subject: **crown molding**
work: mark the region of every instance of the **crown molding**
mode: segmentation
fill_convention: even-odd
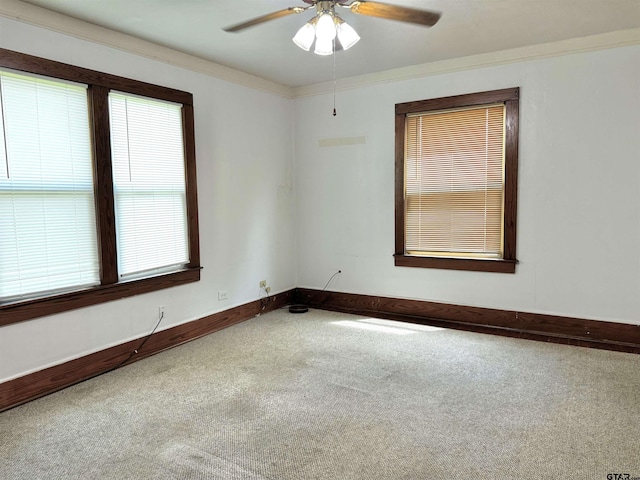
[[[336,84],[336,90],[346,90],[374,85],[414,79],[435,75],[480,68],[580,53],[627,46],[640,44],[640,28],[636,28],[596,35],[576,38],[500,51],[457,58],[406,67],[346,78],[338,80]],[[333,92],[335,82],[329,81],[320,83],[293,88],[293,97],[297,98],[318,95]]]
[[[293,98],[293,88],[274,82],[191,55],[181,52],[126,34],[103,27],[40,7],[22,2],[18,0],[1,0],[0,5],[0,16],[36,26],[131,53],[244,86],[265,91],[288,98]]]
[[[334,81],[291,87],[274,82],[151,42],[17,0],[3,0],[0,4],[0,16],[26,23],[131,53],[251,88],[268,92],[288,98],[297,98],[328,93],[334,90]],[[439,61],[345,78],[337,81],[336,90],[345,90],[466,70],[572,54],[640,44],[640,28],[636,28],[577,38]]]

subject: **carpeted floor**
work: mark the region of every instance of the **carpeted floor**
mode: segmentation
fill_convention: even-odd
[[[228,480],[475,479],[561,479],[606,480],[617,472],[640,478],[640,356],[412,325],[320,311],[295,316],[281,309],[0,414],[0,479],[215,479]]]

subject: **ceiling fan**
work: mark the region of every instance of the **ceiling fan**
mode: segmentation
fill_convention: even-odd
[[[346,50],[356,44],[360,38],[354,29],[345,22],[335,11],[337,7],[347,9],[353,13],[411,23],[428,27],[434,26],[442,15],[438,12],[393,5],[372,1],[368,1],[330,0],[326,1],[316,0],[301,0],[309,6],[302,6],[291,7],[254,18],[248,21],[224,28],[228,32],[236,32],[273,20],[294,14],[299,14],[315,7],[316,15],[301,28],[293,38],[293,42],[304,50],[309,51],[315,40],[314,54],[322,55],[331,55],[337,50]]]

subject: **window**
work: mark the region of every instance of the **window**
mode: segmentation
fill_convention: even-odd
[[[186,199],[182,129],[181,105],[111,92],[109,96],[117,246],[118,256],[118,270],[120,278],[143,275],[156,270],[161,271],[188,263],[188,252],[186,222]]]
[[[519,88],[501,90],[400,104],[396,104],[396,242],[395,265],[402,266],[515,273],[517,153],[518,145],[518,110]]]
[[[191,94],[0,49],[0,325],[6,324],[194,281],[200,278],[192,98]]]
[[[0,143],[0,158],[2,165],[0,175],[0,299],[13,300],[39,292],[53,292],[73,287],[99,284],[99,272],[94,204],[93,179],[86,86],[53,81],[16,74],[0,70],[0,128],[2,132]]]

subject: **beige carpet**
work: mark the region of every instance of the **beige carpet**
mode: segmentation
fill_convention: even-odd
[[[251,320],[36,401],[0,414],[0,479],[210,479],[239,480],[374,479],[559,479],[606,480],[617,472],[640,478],[640,356],[426,327],[318,311],[296,316],[283,309]]]

